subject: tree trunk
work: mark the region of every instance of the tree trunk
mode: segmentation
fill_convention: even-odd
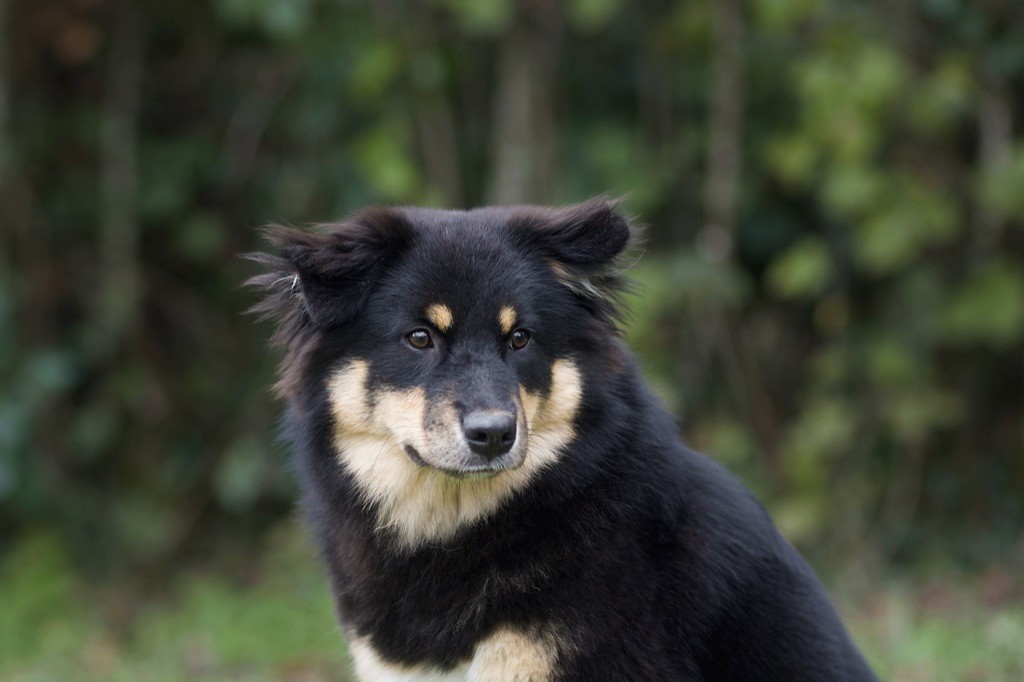
[[[740,0],[712,0],[713,22],[713,86],[709,115],[707,174],[705,193],[706,224],[704,242],[714,250],[713,256],[724,261],[731,255],[736,226],[736,219],[742,158],[741,150],[743,95],[743,69],[742,56],[743,20]]]
[[[713,51],[712,58],[713,80],[708,126],[709,130],[705,194],[705,224],[700,237],[700,246],[704,256],[719,263],[731,263],[735,257],[735,249],[742,166],[743,99],[744,71],[742,44],[744,34],[743,9],[741,0],[713,0]],[[737,380],[736,399],[740,409],[754,434],[767,467],[777,480],[780,469],[777,450],[778,430],[774,406],[763,376],[746,339],[742,324],[735,314],[721,309],[719,326],[724,336],[721,352],[724,366],[730,369]]]
[[[101,170],[101,198],[98,271],[101,277],[96,302],[96,329],[92,350],[101,356],[113,351],[134,320],[141,297],[141,274],[138,260],[139,234],[137,211],[138,164],[137,160],[138,128],[145,41],[143,19],[131,0],[121,0],[116,9],[108,65],[100,146]]]
[[[515,20],[499,46],[493,125],[493,162],[489,200],[493,203],[505,204],[547,202],[554,198],[553,190],[556,140],[554,107],[557,61],[562,23],[561,5],[555,0],[518,0]]]
[[[989,83],[982,91],[978,115],[978,169],[983,172],[993,170],[1006,161],[1009,156],[1013,139],[1013,118],[1009,94],[1003,83]],[[976,257],[983,259],[995,249],[1005,226],[1005,220],[983,205],[979,205],[976,209],[974,224],[973,251]]]
[[[454,115],[451,107],[443,92],[435,92],[416,108],[416,118],[423,160],[429,186],[446,207],[463,207],[463,195],[459,168],[458,141],[455,129]]]
[[[8,64],[10,44],[8,37],[8,14],[10,10],[10,0],[0,0],[0,193],[5,189],[12,164],[11,138],[9,129],[10,121],[10,77],[8,71]]]

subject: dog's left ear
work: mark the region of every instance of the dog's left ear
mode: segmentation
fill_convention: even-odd
[[[621,256],[637,239],[637,232],[628,219],[616,210],[616,202],[605,198],[595,198],[582,203],[552,210],[533,207],[520,208],[511,218],[509,226],[516,244],[540,254],[548,263],[556,279],[577,295],[598,318],[613,326],[626,314],[621,294],[632,289],[630,283],[622,274]]]
[[[582,203],[540,213],[528,213],[523,220],[513,224],[519,242],[537,248],[566,272],[582,277],[611,265],[633,240],[633,231],[628,220],[616,210],[616,202],[603,198],[595,198]]]

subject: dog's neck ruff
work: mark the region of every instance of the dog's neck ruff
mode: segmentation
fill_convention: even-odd
[[[582,399],[582,380],[575,362],[562,358],[552,364],[550,392],[543,397],[520,388],[519,399],[526,418],[527,436],[525,461],[519,467],[488,478],[456,478],[413,462],[403,449],[407,443],[416,446],[423,442],[420,424],[424,408],[423,389],[377,393],[371,402],[367,397],[368,363],[358,359],[337,370],[327,385],[334,419],[333,444],[338,460],[354,480],[361,498],[374,513],[378,531],[391,535],[399,546],[408,549],[452,539],[459,531],[486,518],[514,494],[527,486],[542,470],[558,461],[564,448],[576,437],[574,421]]]

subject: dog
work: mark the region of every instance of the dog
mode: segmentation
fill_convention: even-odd
[[[295,451],[305,513],[328,571],[336,610],[360,680],[874,680],[813,573],[746,489],[720,465],[684,446],[673,420],[641,380],[638,366],[621,339],[622,294],[628,285],[621,265],[636,232],[612,201],[600,198],[567,207],[487,207],[466,211],[378,207],[311,230],[271,227],[268,236],[278,255],[253,254],[266,271],[248,281],[265,295],[253,310],[278,322],[275,341],[285,349],[276,390],[286,401],[285,432]]]

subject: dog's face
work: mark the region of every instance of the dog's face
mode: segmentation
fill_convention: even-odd
[[[598,201],[558,210],[529,207],[458,212],[417,209],[377,209],[318,233],[280,232],[276,238],[292,269],[260,283],[288,286],[277,300],[269,299],[266,308],[280,313],[283,296],[292,303],[282,330],[288,350],[280,387],[296,408],[309,404],[314,395],[327,396],[334,455],[368,502],[376,505],[381,525],[393,528],[405,545],[445,537],[494,508],[543,469],[557,462],[565,446],[577,436],[574,422],[585,394],[584,357],[613,342],[612,297],[618,279],[610,267],[630,239],[629,225],[606,201]]]

